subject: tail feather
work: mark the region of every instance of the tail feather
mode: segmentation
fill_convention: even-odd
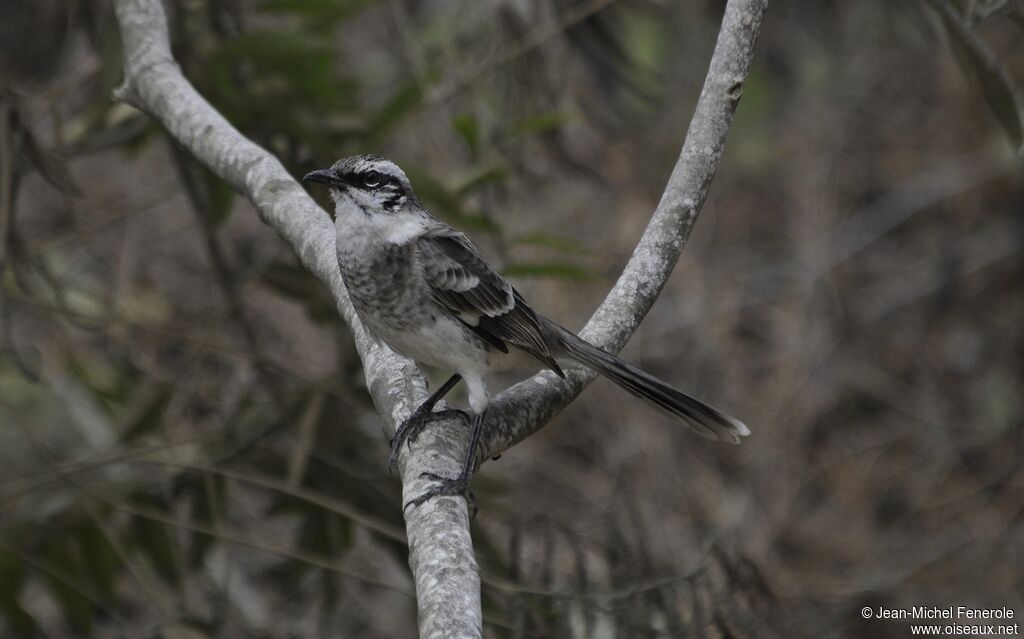
[[[738,444],[741,437],[749,435],[750,431],[742,422],[700,401],[689,396],[634,366],[580,338],[571,332],[551,322],[551,327],[567,356],[593,369],[616,383],[626,390],[640,397],[651,401],[664,410],[681,419],[698,434],[708,439]]]

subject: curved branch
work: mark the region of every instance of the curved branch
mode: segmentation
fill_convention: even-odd
[[[364,369],[368,388],[389,433],[426,397],[426,383],[412,362],[378,345],[358,320],[342,282],[336,258],[334,228],[329,216],[314,202],[274,156],[242,135],[193,89],[171,55],[166,18],[160,0],[116,0],[116,12],[124,46],[124,82],[115,95],[157,119],[182,146],[251,202],[262,220],[294,248],[304,266],[330,290],[342,317],[350,326]],[[406,525],[410,551],[409,563],[416,581],[421,636],[478,636],[482,625],[479,575],[472,548],[465,500],[451,498],[433,500],[427,505],[406,511]],[[423,493],[429,484],[419,476],[427,470],[453,476],[459,473],[466,445],[465,426],[455,421],[436,422],[400,460],[404,500]]]
[[[679,157],[658,206],[622,274],[579,335],[615,354],[622,348],[651,308],[676,264],[708,193],[748,73],[767,0],[729,0],[707,75]],[[499,394],[490,404],[486,426],[480,444],[480,459],[485,460],[501,453],[541,428],[576,397],[597,375],[588,369],[573,368],[563,381],[550,371],[543,371]]]
[[[411,362],[378,345],[358,320],[344,288],[336,262],[334,229],[329,217],[307,195],[275,157],[240,134],[196,92],[181,73],[170,52],[166,19],[159,0],[116,0],[116,9],[125,49],[125,82],[116,95],[158,119],[180,144],[251,202],[264,222],[276,230],[294,249],[303,265],[330,290],[342,316],[350,326],[364,369],[368,388],[389,433],[426,395],[426,382]],[[676,262],[707,193],[745,80],[766,0],[729,0],[705,84],[678,163],[655,213],[622,276],[581,334],[612,351],[619,350],[651,307]],[[480,636],[482,627],[478,570],[473,554],[464,499],[436,499],[405,513],[411,566],[416,582],[421,637]],[[574,369],[564,383],[544,372],[498,395],[492,405],[481,451],[484,458],[497,454],[534,432],[577,395],[593,376]],[[466,446],[464,426],[451,421],[436,422],[400,460],[404,496],[420,494],[426,487],[419,475],[426,470],[456,475]]]

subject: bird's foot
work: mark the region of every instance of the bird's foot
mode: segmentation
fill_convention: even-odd
[[[469,422],[469,417],[464,411],[456,409],[447,409],[435,412],[427,410],[421,411],[417,409],[401,424],[390,442],[391,450],[388,461],[388,469],[392,473],[397,464],[400,450],[403,443],[410,447],[429,422],[456,417],[460,417]]]
[[[477,510],[476,498],[468,486],[470,477],[469,473],[464,473],[454,478],[445,477],[429,472],[423,472],[420,477],[435,480],[437,484],[419,496],[406,503],[403,510],[418,506],[435,497],[444,496],[462,496],[466,499],[471,519],[475,517]]]

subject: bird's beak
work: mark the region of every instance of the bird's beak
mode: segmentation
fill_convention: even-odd
[[[346,186],[346,182],[338,177],[329,170],[316,170],[308,173],[303,177],[303,181],[312,182],[318,182],[326,184],[333,187],[340,188]]]

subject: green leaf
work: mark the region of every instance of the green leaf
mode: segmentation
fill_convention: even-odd
[[[191,496],[191,517],[193,521],[204,524],[213,525],[220,516],[222,505],[226,503],[227,495],[227,483],[222,475],[206,473],[194,474],[187,479],[187,489]],[[201,566],[207,552],[216,543],[216,537],[198,532],[192,532],[188,549],[188,561],[190,566],[195,567]]]
[[[128,409],[122,418],[122,422],[118,427],[121,442],[129,442],[147,433],[154,431],[162,423],[164,411],[172,395],[173,385],[157,382],[140,383]]]
[[[475,156],[479,150],[479,127],[476,118],[472,115],[467,113],[458,115],[453,119],[452,126],[454,131],[462,138],[470,152]]]
[[[551,248],[562,252],[576,254],[583,254],[588,251],[585,247],[572,238],[564,236],[542,232],[532,232],[515,237],[511,241],[513,244],[537,246]]]
[[[312,72],[319,77],[330,66],[333,47],[330,41],[324,38],[296,32],[280,31],[253,31],[225,41],[218,51],[216,56],[235,61],[243,61],[256,64],[265,69],[278,71],[295,76],[301,71]]]
[[[418,82],[412,81],[399,90],[384,106],[377,110],[375,115],[368,124],[366,133],[368,139],[367,144],[372,147],[380,143],[397,124],[420,103],[422,96],[422,91]]]
[[[308,33],[281,31],[253,31],[226,41],[210,60],[210,71],[218,77],[215,85],[225,96],[231,96],[236,107],[243,107],[247,102],[263,114],[270,108],[280,112],[284,106],[309,106],[308,101],[325,108],[344,102],[344,93],[332,74],[334,51],[333,43],[329,38]],[[236,63],[248,65],[254,69],[251,86],[246,87],[246,96],[238,96],[231,78],[231,66]],[[259,97],[270,98],[270,102],[258,103]]]
[[[549,112],[533,116],[520,121],[512,126],[509,130],[507,135],[510,137],[527,136],[535,135],[551,131],[560,127],[568,121],[569,117],[565,114],[557,112]]]
[[[115,87],[121,82],[123,74],[123,48],[121,38],[121,32],[111,11],[98,12],[100,24],[95,25],[93,33],[98,34],[99,40],[98,47],[100,60],[98,76],[99,84],[97,91],[104,96],[109,96]],[[104,111],[109,104],[109,100],[101,100]]]
[[[623,15],[621,52],[618,57],[622,64],[635,75],[639,72],[656,72],[667,60],[671,60],[670,43],[674,40],[670,22],[657,15],[641,12],[628,12]]]
[[[88,599],[77,590],[64,582],[47,575],[46,580],[51,593],[59,604],[66,623],[72,628],[78,637],[91,637],[92,627],[92,606]]]
[[[182,491],[188,494],[191,517],[193,521],[213,526],[220,517],[223,506],[227,501],[227,482],[222,474],[205,473],[191,473],[182,479]],[[207,553],[217,542],[217,538],[194,530],[189,536],[187,549],[188,553],[187,562],[190,567],[197,568],[202,565]]]
[[[117,404],[122,401],[127,390],[125,379],[121,377],[121,372],[108,361],[100,358],[82,358],[71,356],[67,360],[68,370],[78,378],[92,393],[99,400],[104,408],[109,410],[111,406]]]
[[[21,559],[0,548],[0,612],[5,620],[8,627],[16,637],[24,637],[37,636],[41,634],[41,630],[37,622],[22,606],[18,598],[21,592],[26,576],[25,566]]]
[[[451,216],[448,220],[458,227],[462,229],[485,232],[500,235],[502,230],[500,225],[492,219],[482,213],[466,213],[461,215]]]
[[[116,598],[116,581],[119,574],[119,561],[116,552],[103,532],[99,529],[97,525],[90,521],[83,524],[73,535],[78,548],[78,555],[81,561],[83,578],[96,588],[96,593],[105,601],[113,603]]]
[[[490,184],[500,183],[508,178],[508,172],[504,167],[496,166],[479,169],[464,179],[461,184],[456,187],[455,192],[458,197],[463,197],[481,188]]]
[[[159,635],[160,639],[206,639],[215,635],[208,634],[202,626],[185,622],[187,623],[175,623],[165,626],[159,630]]]
[[[91,637],[92,627],[93,606],[89,599],[75,587],[50,573],[46,573],[43,578],[51,594],[59,604],[66,623],[75,631],[76,636],[85,637]],[[70,545],[59,539],[54,543],[50,543],[42,552],[50,563],[65,569],[72,575],[77,574],[77,565],[70,549]]]
[[[320,509],[310,511],[303,524],[296,545],[305,552],[313,552],[328,558],[335,558],[345,550],[351,547],[353,538],[352,524],[346,519]],[[320,571],[322,596],[327,605],[333,605],[338,596],[336,577],[328,571]]]
[[[35,620],[20,604],[17,600],[13,599],[0,599],[0,612],[2,612],[7,625],[12,632],[14,637],[30,637],[43,636],[41,628]]]
[[[547,278],[575,280],[590,280],[594,277],[583,269],[572,264],[561,262],[533,262],[510,264],[502,270],[503,274],[509,277],[524,277]]]
[[[1018,90],[1005,66],[979,37],[967,25],[952,7],[944,0],[925,0],[941,17],[955,59],[965,74],[976,79],[990,108],[1010,139],[1015,148],[1020,149],[1024,140],[1024,126],[1022,122],[1021,108],[1017,99]]]
[[[259,5],[259,9],[267,13],[290,14],[303,18],[309,26],[320,28],[327,28],[354,15],[373,4],[376,0],[267,0]]]
[[[146,556],[154,569],[168,584],[179,585],[181,577],[181,570],[178,562],[174,539],[164,523],[142,516],[136,516],[132,518],[131,529],[131,540],[136,549]]]

